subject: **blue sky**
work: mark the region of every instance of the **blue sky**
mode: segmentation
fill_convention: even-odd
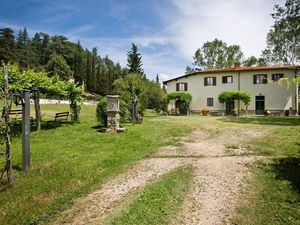
[[[191,65],[194,52],[205,42],[218,38],[229,44],[239,44],[247,57],[254,55],[258,57],[266,45],[265,38],[273,22],[270,14],[275,4],[283,5],[284,0],[175,0],[63,0],[55,1],[29,0],[0,0],[0,27],[11,27],[17,32],[21,27],[26,27],[32,36],[36,32],[46,32],[52,35],[57,34],[63,35],[76,42],[80,40],[83,46],[88,48],[97,47],[101,56],[109,55],[110,58],[124,66],[127,58],[126,54],[133,42],[138,45],[143,58],[143,67],[148,77],[153,78],[158,74],[162,80],[184,74],[186,65]]]

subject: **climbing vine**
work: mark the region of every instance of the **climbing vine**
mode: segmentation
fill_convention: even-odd
[[[188,108],[192,100],[192,95],[190,93],[180,92],[173,92],[168,94],[167,95],[167,101],[170,102],[172,100],[178,100],[182,101],[187,108]]]
[[[226,91],[219,94],[218,99],[220,103],[224,103],[230,100],[238,100],[242,101],[245,105],[247,105],[249,104],[251,100],[251,96],[250,94],[246,92],[234,91]]]
[[[70,102],[71,119],[74,123],[79,121],[80,109],[81,109],[80,104],[82,99],[83,91],[81,87],[76,85],[76,84],[60,80],[58,76],[48,77],[46,72],[36,72],[32,70],[21,71],[17,65],[10,63],[6,65],[2,65],[0,69],[0,77],[3,78],[3,71],[1,70],[4,66],[7,67],[8,73],[9,74],[8,85],[11,93],[16,91],[20,92],[24,89],[30,89],[33,87],[38,87],[40,93],[50,96],[55,96],[59,98],[68,98]]]

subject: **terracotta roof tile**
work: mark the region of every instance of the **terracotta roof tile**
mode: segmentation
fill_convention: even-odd
[[[283,69],[295,69],[300,68],[300,65],[296,65],[292,66],[290,65],[286,65],[284,66],[265,66],[247,67],[241,66],[225,68],[217,69],[209,69],[200,71],[196,71],[192,73],[187,74],[170,79],[163,82],[165,84],[168,82],[193,75],[207,73],[213,73],[226,72],[245,71],[251,71],[264,70]]]

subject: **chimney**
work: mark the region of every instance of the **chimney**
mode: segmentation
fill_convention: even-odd
[[[239,63],[241,62],[235,62],[234,64],[234,68],[239,68],[241,64]]]

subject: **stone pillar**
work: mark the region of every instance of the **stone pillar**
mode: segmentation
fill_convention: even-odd
[[[115,131],[119,128],[119,121],[120,117],[119,112],[119,96],[117,95],[107,95],[107,128],[112,130]]]

